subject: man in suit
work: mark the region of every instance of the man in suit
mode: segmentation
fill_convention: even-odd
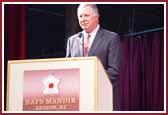
[[[121,55],[120,40],[118,34],[115,33],[104,29],[100,27],[99,22],[99,14],[97,6],[93,4],[83,4],[79,5],[77,14],[80,27],[84,30],[72,36],[68,39],[66,57],[72,57],[91,56],[97,56],[101,61],[105,69],[108,74],[111,81],[113,85],[113,109],[115,110],[119,110],[119,104],[117,92],[117,76],[119,75],[121,59]]]

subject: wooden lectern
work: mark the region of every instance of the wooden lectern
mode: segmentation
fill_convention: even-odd
[[[112,89],[112,85],[101,63],[98,58],[94,57],[78,57],[76,58],[60,58],[44,59],[22,60],[9,61],[8,64],[7,89],[7,106],[6,110],[9,111],[112,111],[113,106]]]

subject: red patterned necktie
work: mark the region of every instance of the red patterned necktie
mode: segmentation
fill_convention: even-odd
[[[86,38],[86,42],[84,44],[84,55],[85,57],[88,56],[89,49],[90,41],[90,36],[91,38],[90,34],[87,34]]]

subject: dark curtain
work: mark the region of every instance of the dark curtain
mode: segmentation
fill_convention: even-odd
[[[3,87],[6,87],[7,73],[7,61],[10,60],[25,59],[25,48],[26,50],[25,37],[26,30],[25,25],[26,25],[25,9],[24,5],[14,4],[5,4],[4,7],[4,51],[4,72],[5,70],[4,75],[4,84],[5,86]],[[6,89],[4,93],[5,100],[4,101],[6,100]],[[5,105],[6,107],[6,102]]]
[[[5,26],[4,25],[5,33],[5,51],[6,55],[5,55],[8,60],[23,59],[25,58],[25,28],[26,23],[25,16],[25,9],[24,5],[10,4],[5,4],[4,20]]]
[[[124,37],[122,38],[123,60],[123,68],[120,76],[119,77],[119,94],[120,100],[121,110],[132,111],[163,111],[164,107],[164,35],[162,31],[161,32],[157,32],[147,33],[145,34],[132,37]]]

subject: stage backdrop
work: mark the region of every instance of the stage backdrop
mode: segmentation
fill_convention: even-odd
[[[164,38],[163,31],[159,31],[161,32],[156,32],[148,33],[132,37],[128,37],[122,38],[123,60],[123,68],[121,73],[119,77],[119,91],[121,110],[148,111],[162,111],[164,107]]]

